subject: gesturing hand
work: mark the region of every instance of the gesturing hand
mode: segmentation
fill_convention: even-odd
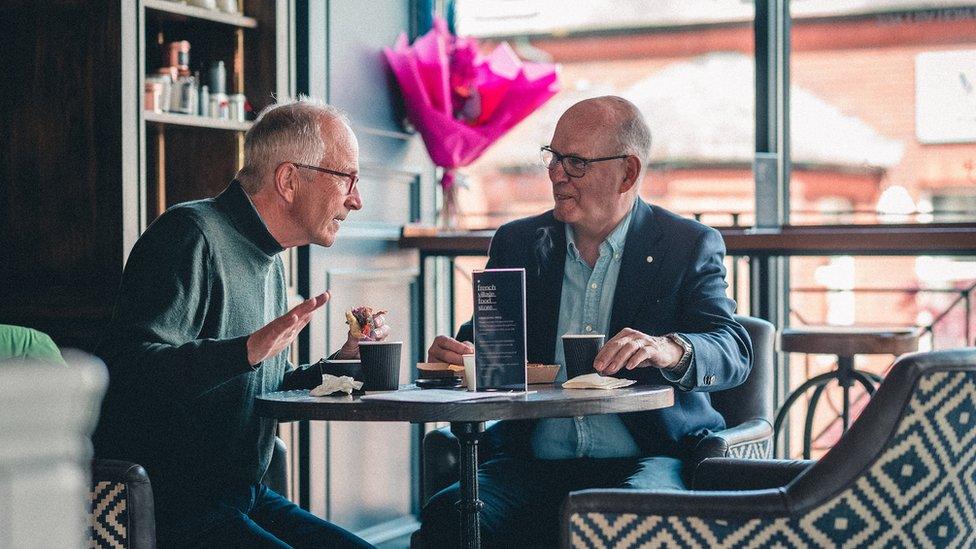
[[[326,303],[330,297],[328,291],[317,296],[306,300],[285,314],[272,321],[252,334],[247,341],[247,355],[249,364],[253,366],[278,353],[291,344],[300,331],[308,324],[314,311]]]
[[[366,337],[357,337],[352,334],[351,328],[347,333],[347,341],[343,344],[337,357],[341,359],[356,359],[360,358],[359,345],[360,341],[366,339]],[[380,313],[372,316],[372,328],[369,339],[376,341],[383,341],[390,335],[391,327],[385,323],[385,314]]]
[[[661,336],[651,336],[629,328],[624,328],[602,347],[594,361],[594,369],[604,375],[612,375],[624,368],[631,370],[641,367],[653,366],[659,368],[671,367],[679,362],[684,350],[668,338]]]

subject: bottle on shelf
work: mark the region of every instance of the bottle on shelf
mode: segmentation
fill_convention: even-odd
[[[199,115],[205,117],[210,117],[210,98],[209,87],[206,85],[200,85],[199,102]]]
[[[209,92],[209,116],[221,119],[228,119],[230,116],[230,109],[229,100],[226,87],[226,69],[223,61],[215,61],[211,66],[209,73],[209,83],[210,87]]]

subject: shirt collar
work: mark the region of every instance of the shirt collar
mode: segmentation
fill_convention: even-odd
[[[280,252],[284,249],[269,231],[265,223],[254,206],[252,201],[238,181],[234,180],[215,200],[217,204],[227,215],[235,227],[240,231],[242,235],[253,243],[267,255],[272,256]]]
[[[615,228],[604,240],[600,247],[601,251],[601,255],[607,251],[611,252],[615,255],[622,255],[628,231],[638,203],[636,198],[629,214],[625,215]],[[567,254],[570,259],[583,261],[575,244],[574,232],[571,226],[567,223],[565,226],[565,230],[567,246]]]

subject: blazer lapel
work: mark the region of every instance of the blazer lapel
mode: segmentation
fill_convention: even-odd
[[[612,307],[607,338],[611,338],[632,321],[644,302],[644,297],[658,282],[655,276],[667,251],[666,242],[655,220],[652,208],[642,200],[638,199],[637,209],[628,231]]]
[[[531,354],[534,359],[550,363],[554,358],[556,332],[558,323],[561,293],[566,253],[565,226],[550,216],[550,222],[537,229],[533,246],[535,272],[528,272],[527,276],[536,277],[537,285],[529,289],[532,295],[528,295],[527,306],[541,314],[536,315],[530,313],[529,317],[539,318],[541,322],[529,327],[529,331],[534,333],[530,338],[529,347],[536,352]]]

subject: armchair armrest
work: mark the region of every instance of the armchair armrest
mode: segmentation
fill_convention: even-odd
[[[766,460],[716,458],[703,460],[695,469],[692,485],[692,490],[711,490],[715,491],[738,490],[755,490],[784,487],[801,473],[807,470],[815,462],[810,460]]]
[[[771,425],[765,419],[754,419],[742,423],[736,426],[713,433],[699,441],[693,452],[692,463],[698,463],[709,458],[735,457],[746,458],[767,458],[771,455],[773,430]]]
[[[449,428],[441,428],[429,432],[424,436],[422,446],[422,473],[423,499],[424,503],[435,494],[459,478],[459,443],[456,437],[450,432]]]
[[[121,546],[133,549],[155,549],[155,528],[153,494],[149,478],[144,468],[137,464],[121,460],[95,459],[92,463],[91,508],[91,527],[90,536],[95,546],[101,546],[99,539],[111,544],[121,542]]]
[[[570,493],[563,507],[561,529],[561,547],[601,547],[634,548],[649,546],[661,547],[716,546],[732,545],[731,534],[764,527],[777,519],[789,516],[789,510],[783,489],[735,492],[652,491],[615,489],[611,490],[587,490]]]
[[[288,468],[287,457],[287,448],[283,440],[278,437],[275,437],[273,452],[269,466],[261,482],[275,492],[287,498],[289,497],[288,491],[287,472]]]

